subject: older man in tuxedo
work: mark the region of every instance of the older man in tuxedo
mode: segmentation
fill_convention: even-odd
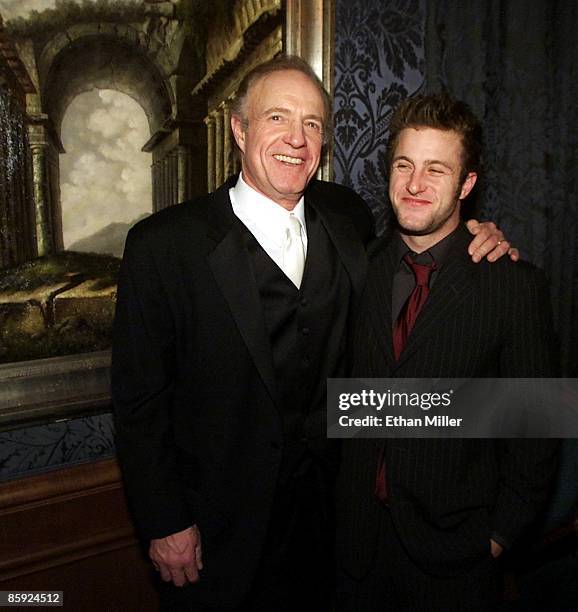
[[[542,274],[529,264],[514,264],[505,258],[493,264],[474,265],[465,253],[469,235],[460,221],[461,204],[476,184],[481,148],[481,126],[466,104],[444,96],[419,96],[402,102],[391,120],[389,148],[390,177],[389,196],[399,227],[371,250],[366,289],[353,330],[353,375],[357,377],[434,378],[550,377],[557,373],[548,295]],[[491,610],[498,600],[495,559],[531,525],[545,500],[555,464],[556,443],[546,440],[449,439],[346,440],[339,483],[337,544],[342,576],[341,609],[347,612],[393,610]]]
[[[162,211],[136,225],[128,235],[119,283],[112,370],[118,453],[133,514],[142,537],[150,542],[150,557],[167,586],[161,597],[165,610],[326,610],[331,602],[332,476],[336,461],[335,450],[324,437],[325,378],[345,374],[346,329],[365,282],[365,245],[372,236],[373,220],[362,200],[348,188],[315,180],[330,115],[330,100],[311,68],[302,59],[282,57],[258,66],[240,84],[230,126],[242,156],[242,172],[210,195]],[[470,247],[478,259],[499,243],[502,234],[484,229]],[[496,255],[503,254],[509,245],[501,243]]]

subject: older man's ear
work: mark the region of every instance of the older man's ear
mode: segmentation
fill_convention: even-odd
[[[232,132],[238,147],[244,154],[245,148],[245,131],[242,119],[236,115],[232,115],[230,120]]]

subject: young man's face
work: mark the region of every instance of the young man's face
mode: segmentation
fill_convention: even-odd
[[[292,209],[298,202],[318,167],[323,143],[324,115],[323,99],[317,88],[307,76],[296,70],[286,70],[271,73],[254,83],[249,90],[246,111],[249,126],[245,129],[239,117],[232,116],[231,124],[236,141],[242,152],[242,166],[243,176],[247,184],[284,207]]]
[[[407,128],[401,131],[395,148],[390,176],[389,195],[402,235],[415,236],[429,236],[431,245],[435,244],[454,230],[459,223],[460,201],[466,197],[474,186],[477,175],[471,172],[461,184],[460,177],[462,166],[462,145],[460,135],[455,132],[424,127],[422,128]]]

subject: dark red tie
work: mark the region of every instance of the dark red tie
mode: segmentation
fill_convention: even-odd
[[[435,261],[428,265],[419,264],[414,262],[409,254],[404,256],[404,260],[412,270],[416,280],[416,284],[412,292],[403,307],[395,324],[393,332],[393,340],[395,359],[398,360],[406,344],[408,338],[414,326],[418,316],[429,295],[429,282],[431,274],[436,268]]]
[[[404,260],[413,271],[416,281],[416,285],[402,309],[394,327],[393,336],[395,359],[398,360],[406,344],[408,338],[414,326],[418,316],[429,295],[429,284],[431,273],[437,268],[435,263],[423,265],[416,263],[412,260],[409,254],[404,256]],[[374,494],[380,501],[387,502],[387,495],[386,474],[384,457],[385,451],[385,444],[380,449],[377,461],[377,469],[375,481]]]
[[[374,495],[382,502],[387,503],[387,491],[385,467],[385,461],[384,457],[385,453],[385,444],[382,445],[379,451],[377,462],[377,469],[374,488]]]

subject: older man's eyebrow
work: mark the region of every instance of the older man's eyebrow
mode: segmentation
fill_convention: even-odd
[[[316,114],[310,114],[303,117],[306,119],[313,119],[320,122],[323,126],[324,124],[324,117]]]
[[[260,116],[265,116],[276,113],[283,114],[290,114],[291,110],[287,108],[283,107],[269,107],[262,112]],[[320,122],[322,124],[324,124],[324,120],[322,116],[315,114],[309,114],[304,117],[304,119],[313,119]]]
[[[270,107],[266,109],[260,114],[263,116],[268,115],[274,113],[287,114],[291,112],[288,108],[280,107]]]

